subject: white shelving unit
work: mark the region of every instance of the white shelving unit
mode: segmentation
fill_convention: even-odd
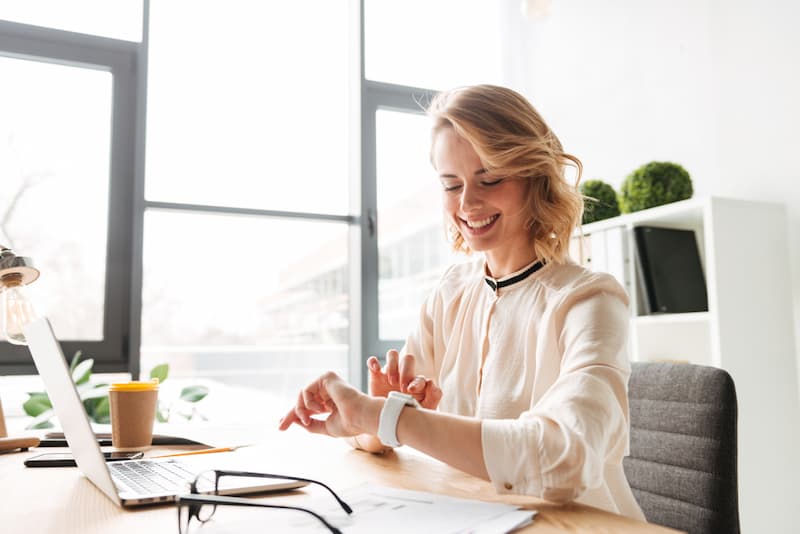
[[[739,415],[739,484],[742,531],[748,532],[777,509],[794,510],[796,506],[796,478],[800,473],[800,413],[794,345],[792,296],[788,244],[788,224],[784,206],[779,204],[712,197],[692,199],[620,216],[583,226],[583,264],[594,270],[610,272],[623,283],[631,298],[630,352],[633,361],[684,361],[723,368],[731,374],[737,387]],[[708,312],[648,315],[638,290],[635,241],[632,229],[638,225],[694,230],[707,285]],[[576,233],[572,248],[577,249],[581,240]],[[573,257],[580,261],[578,252],[574,249]]]

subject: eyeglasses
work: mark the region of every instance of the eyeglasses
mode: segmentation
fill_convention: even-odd
[[[189,526],[193,518],[202,524],[208,522],[214,515],[218,506],[227,506],[250,507],[295,510],[312,515],[325,525],[331,533],[341,534],[340,530],[328,522],[325,518],[313,511],[305,508],[285,505],[267,504],[249,499],[221,496],[219,494],[220,480],[224,477],[241,477],[279,479],[298,481],[319,485],[327,490],[336,500],[344,511],[348,514],[352,513],[351,507],[340,498],[330,487],[323,483],[312,479],[272,474],[241,471],[210,470],[198,474],[194,481],[190,484],[190,494],[177,496],[178,522],[179,534],[189,534]],[[207,482],[212,472],[214,476],[214,484],[213,495],[199,494],[198,483]]]

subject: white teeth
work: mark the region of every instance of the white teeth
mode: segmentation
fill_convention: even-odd
[[[477,221],[466,221],[467,226],[471,228],[476,229],[481,228],[488,225],[494,221],[498,217],[496,214],[485,219]]]

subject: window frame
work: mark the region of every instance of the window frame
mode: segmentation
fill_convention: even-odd
[[[103,339],[99,341],[73,340],[60,342],[68,359],[78,350],[95,359],[94,369],[103,372],[127,370],[133,360],[138,360],[138,347],[132,344],[130,338],[131,308],[132,236],[130,222],[133,216],[134,176],[139,99],[138,94],[141,54],[140,43],[90,35],[0,20],[0,56],[102,70],[112,73],[112,120],[109,159],[108,229],[106,247],[106,264],[104,288]],[[13,345],[2,339],[0,343],[0,375],[35,374],[36,370],[27,347]],[[15,250],[21,256],[28,256],[24,250]]]

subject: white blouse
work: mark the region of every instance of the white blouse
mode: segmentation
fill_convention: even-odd
[[[532,495],[559,502],[574,500],[644,521],[644,517],[625,478],[621,460],[628,450],[629,426],[627,384],[630,373],[626,344],[628,325],[627,294],[611,275],[594,273],[572,263],[561,264],[551,263],[529,274],[534,263],[498,281],[486,276],[483,260],[450,267],[421,310],[418,328],[408,339],[402,353],[415,355],[418,373],[435,379],[444,392],[438,410],[481,419],[483,457],[491,481],[498,492]]]

